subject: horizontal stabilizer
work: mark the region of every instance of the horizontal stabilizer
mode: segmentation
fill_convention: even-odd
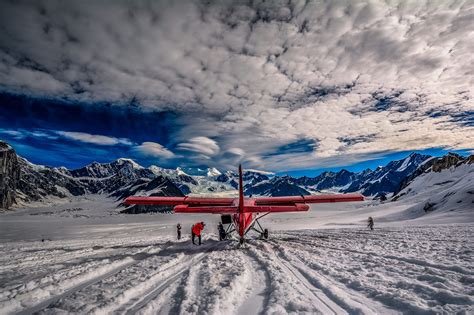
[[[178,205],[173,208],[175,213],[201,213],[222,214],[230,214],[237,213],[238,211],[238,207],[236,206],[194,206],[182,205]]]
[[[250,206],[246,206],[245,208],[245,212],[260,213],[269,212],[273,213],[280,212],[291,212],[308,211],[309,207],[308,205],[304,204],[299,204],[297,203],[293,205],[278,205]]]

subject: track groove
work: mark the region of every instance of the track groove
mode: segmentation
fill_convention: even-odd
[[[40,311],[57,302],[61,299],[71,295],[80,290],[82,290],[98,282],[114,275],[126,268],[138,263],[138,261],[131,260],[111,270],[89,280],[85,281],[66,290],[62,293],[54,296],[46,300],[40,302],[21,311],[16,314],[23,315],[32,314]]]

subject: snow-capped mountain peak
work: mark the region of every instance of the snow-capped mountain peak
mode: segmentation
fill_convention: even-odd
[[[177,174],[179,175],[183,175],[188,176],[188,175],[181,167],[177,167],[176,170]]]
[[[147,168],[154,173],[156,175],[162,175],[164,170],[164,169],[155,165],[152,165]]]
[[[207,171],[207,177],[211,177],[218,176],[222,174],[220,171],[213,167],[212,168],[208,168]]]
[[[142,169],[144,168],[133,160],[128,158],[120,158],[116,160],[117,165],[120,165],[129,164],[135,169]]]

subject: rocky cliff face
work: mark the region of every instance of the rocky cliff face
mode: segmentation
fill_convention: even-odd
[[[440,158],[437,158],[434,162],[432,166],[432,171],[435,172],[440,172],[445,169],[447,169],[453,166],[456,166],[462,163],[466,160],[465,158],[455,153],[450,153]]]
[[[16,191],[17,187],[20,177],[20,169],[17,156],[15,152],[11,146],[4,142],[0,141],[0,209],[9,209],[16,199]]]
[[[362,174],[360,176],[356,176],[356,180],[346,189],[342,190],[342,192],[354,192],[358,191],[367,196],[375,196],[381,194],[381,193],[386,194],[396,191],[402,181],[409,176],[421,165],[430,158],[430,156],[413,153],[404,159],[392,161],[385,166],[379,167],[373,171],[365,171],[356,175]]]

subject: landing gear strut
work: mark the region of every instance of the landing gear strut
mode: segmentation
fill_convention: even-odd
[[[255,219],[253,223],[250,227],[245,234],[251,230],[255,231],[258,233],[260,233],[260,237],[263,239],[268,239],[269,235],[268,229],[264,229],[259,222],[259,218],[260,219],[270,213],[266,213],[266,214],[260,216]]]
[[[234,223],[230,223],[225,230],[223,234],[220,238],[220,240],[224,240],[228,238],[226,237],[235,231],[235,227]]]

